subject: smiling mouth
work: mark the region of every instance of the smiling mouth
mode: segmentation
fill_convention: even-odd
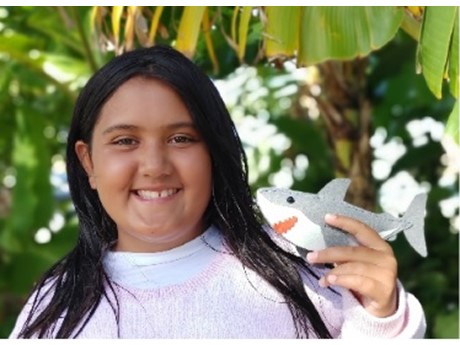
[[[298,218],[294,216],[285,220],[275,223],[272,227],[277,233],[282,234],[287,232],[294,227],[295,223],[296,224],[298,220]]]
[[[172,189],[168,189],[160,191],[144,190],[136,190],[135,193],[137,195],[142,199],[145,200],[154,200],[159,199],[166,198],[175,194],[179,191],[179,189],[173,188]]]

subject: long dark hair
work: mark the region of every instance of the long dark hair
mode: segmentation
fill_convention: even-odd
[[[166,83],[177,92],[189,110],[195,125],[207,145],[212,161],[213,190],[211,200],[205,213],[206,220],[220,227],[227,244],[243,265],[255,271],[280,292],[285,298],[292,315],[298,337],[307,337],[314,335],[320,338],[331,338],[330,333],[306,293],[299,272],[300,267],[309,268],[303,260],[279,248],[262,228],[262,222],[250,191],[247,176],[247,163],[242,144],[227,110],[214,84],[198,67],[182,54],[169,47],[156,46],[151,48],[143,48],[118,56],[93,75],[79,95],[74,111],[67,143],[67,172],[71,195],[79,221],[80,229],[76,245],[70,253],[52,267],[37,284],[34,290],[36,296],[30,314],[19,336],[26,338],[34,336],[63,338],[78,336],[96,310],[103,297],[108,298],[118,321],[118,302],[109,299],[107,289],[113,289],[102,264],[103,255],[117,239],[116,225],[103,208],[96,191],[90,188],[87,176],[74,150],[75,143],[80,140],[90,144],[93,130],[103,105],[119,86],[131,78],[138,76],[160,80]],[[42,305],[41,290],[51,283],[53,295],[47,305]],[[57,324],[57,320],[63,315],[63,319]]]

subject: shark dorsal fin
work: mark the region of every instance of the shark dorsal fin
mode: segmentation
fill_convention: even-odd
[[[336,178],[324,186],[317,194],[325,198],[332,199],[343,200],[345,197],[348,188],[351,182],[351,180],[346,178]]]

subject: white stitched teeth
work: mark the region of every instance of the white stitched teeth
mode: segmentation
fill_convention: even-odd
[[[159,191],[139,190],[137,192],[140,197],[147,200],[161,198],[167,197],[172,195],[176,193],[178,189],[166,189],[168,190]]]

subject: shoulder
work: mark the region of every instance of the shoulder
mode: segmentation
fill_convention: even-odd
[[[276,233],[269,225],[266,224],[262,226],[262,230],[268,235],[272,242],[276,244],[279,248],[288,253],[292,254],[299,257],[299,253],[297,251],[296,246],[287,240],[282,236]]]
[[[304,285],[305,291],[311,301],[327,327],[334,338],[340,334],[342,325],[344,320],[343,307],[343,292],[341,289],[333,287],[323,287],[319,285],[319,279],[326,274],[329,269],[322,265],[311,265],[306,262],[306,265],[298,269]]]

